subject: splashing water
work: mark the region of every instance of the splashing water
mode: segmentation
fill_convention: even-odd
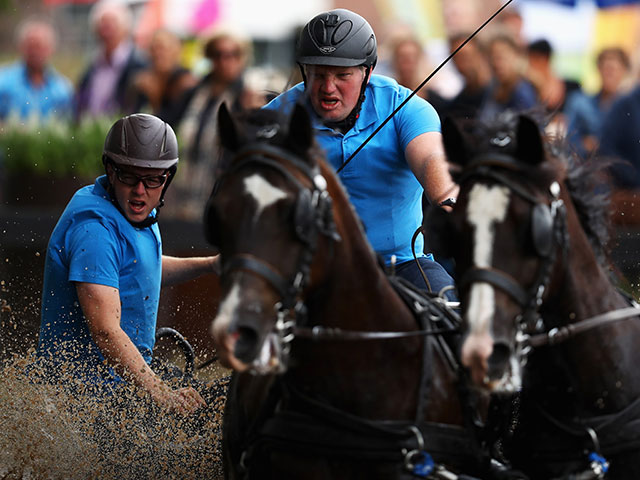
[[[0,368],[0,479],[141,479],[145,478],[162,479],[223,479],[220,457],[220,441],[221,420],[225,397],[226,378],[210,380],[205,391],[208,408],[190,417],[182,417],[164,412],[146,402],[139,392],[125,388],[116,396],[98,396],[92,391],[82,391],[82,387],[70,389],[44,382],[36,382],[39,367],[32,350],[27,355],[15,356]]]

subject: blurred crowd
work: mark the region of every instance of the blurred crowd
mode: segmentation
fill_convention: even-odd
[[[44,19],[28,19],[18,26],[16,36],[17,60],[0,66],[0,121],[61,118],[76,121],[89,117],[145,112],[159,116],[176,129],[180,145],[181,167],[172,193],[182,201],[166,203],[181,206],[172,214],[189,219],[198,219],[215,178],[219,147],[216,135],[216,113],[223,101],[233,112],[261,106],[286,87],[287,76],[252,67],[252,41],[241,32],[221,25],[201,37],[202,53],[209,67],[206,73],[192,71],[182,63],[182,39],[167,28],[155,31],[144,51],[133,40],[132,13],[124,3],[101,0],[92,8],[89,20],[99,48],[89,60],[75,85],[51,65],[59,33]],[[516,9],[508,9],[486,30],[466,44],[451,60],[462,87],[453,95],[438,87],[437,77],[417,92],[435,107],[441,118],[448,116],[461,119],[488,118],[508,109],[541,113],[546,120],[547,133],[565,138],[580,155],[598,153],[619,159],[610,169],[616,188],[640,190],[640,120],[640,83],[633,76],[629,52],[614,46],[599,51],[596,61],[600,87],[596,93],[586,93],[578,81],[559,77],[554,66],[554,47],[547,39],[526,42],[521,35],[522,19]],[[417,35],[405,28],[397,28],[383,47],[384,55],[376,71],[392,77],[411,90],[419,86],[434,67]],[[450,53],[456,51],[472,32],[451,32],[447,40]]]

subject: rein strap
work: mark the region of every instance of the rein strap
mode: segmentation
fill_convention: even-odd
[[[524,336],[522,343],[526,346],[530,346],[535,348],[543,346],[559,344],[579,334],[598,327],[608,325],[618,321],[640,315],[640,308],[636,307],[628,307],[619,309],[600,314],[576,323],[569,324],[565,326],[551,329],[548,333],[539,334],[530,336]]]

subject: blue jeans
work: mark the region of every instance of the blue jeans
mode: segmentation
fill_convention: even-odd
[[[454,286],[454,282],[452,278],[440,264],[428,257],[418,257],[418,260],[429,282],[432,292],[437,293],[447,286]],[[408,281],[418,288],[424,290],[429,290],[415,261],[413,260],[396,265],[395,270],[396,275]],[[445,296],[451,301],[456,301],[457,298],[454,290],[447,290]]]

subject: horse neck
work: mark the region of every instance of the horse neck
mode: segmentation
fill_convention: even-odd
[[[361,227],[357,216],[342,186],[326,165],[321,165],[321,171],[327,181],[327,189],[333,201],[334,222],[341,241],[321,240],[312,268],[312,282],[306,298],[308,326],[325,326],[354,331],[411,330],[417,327],[416,319],[391,286],[383,270],[378,264],[374,253]],[[336,342],[310,342],[296,352],[297,368],[289,372],[290,380],[308,392],[339,408],[368,418],[413,419],[416,411],[416,403],[422,358],[422,340],[413,338],[392,341]],[[400,399],[388,392],[403,392]],[[361,395],[365,389],[368,395]]]
[[[528,368],[533,372],[529,386],[524,387],[534,400],[534,411],[537,411],[536,402],[550,407],[552,414],[567,417],[585,417],[619,412],[640,395],[640,386],[633,366],[640,362],[640,352],[636,347],[640,332],[640,325],[632,319],[618,322],[581,333],[549,350],[536,351],[528,363]],[[554,279],[549,286],[550,297],[546,299],[541,309],[541,313],[547,328],[558,327],[588,319],[596,315],[629,306],[611,283],[604,267],[600,265],[589,240],[581,225],[574,207],[569,198],[563,198],[567,211],[567,227],[569,234],[569,243],[566,255],[558,259]]]
[[[561,271],[549,287],[549,292],[557,292],[546,304],[547,309],[560,313],[566,318],[570,315],[578,320],[583,319],[617,308],[627,306],[623,298],[619,295],[608,274],[596,257],[592,246],[581,224],[574,206],[569,196],[565,194],[563,199],[566,210],[566,226],[568,233],[568,247],[565,254],[560,254],[557,266]]]
[[[321,172],[327,180],[327,188],[334,205],[334,220],[341,239],[330,247],[332,258],[326,274],[325,283],[331,284],[331,288],[325,290],[326,297],[324,301],[345,304],[344,299],[349,298],[351,302],[358,304],[364,317],[366,312],[380,312],[376,317],[385,312],[400,316],[405,311],[410,314],[389,283],[364,232],[359,219],[343,187],[335,175],[326,164],[321,163]],[[342,310],[337,306],[336,315]]]

